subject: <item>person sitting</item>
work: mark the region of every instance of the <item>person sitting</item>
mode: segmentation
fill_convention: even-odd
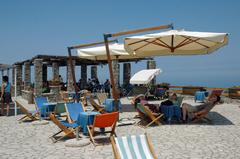
[[[148,102],[145,98],[144,96],[140,96],[139,98],[140,102],[140,104],[147,107],[154,113],[158,113],[158,110],[156,105],[148,103]]]
[[[189,104],[185,103],[184,102],[182,106],[183,122],[185,123],[187,118],[187,114],[189,115],[188,118],[188,120],[192,120],[198,118],[199,118],[203,115],[208,113],[221,99],[220,96],[217,96],[216,95],[212,96],[206,103],[196,106],[193,106]]]
[[[181,118],[181,110],[180,106],[182,101],[182,97],[178,97],[176,93],[173,93],[169,98],[169,99],[161,103],[159,110],[160,112],[164,114],[166,120],[170,123],[173,117],[177,117],[176,118],[179,122]]]

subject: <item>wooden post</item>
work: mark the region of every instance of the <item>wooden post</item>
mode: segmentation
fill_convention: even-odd
[[[72,76],[74,86],[75,90],[76,95],[77,93],[79,90],[79,89],[76,83],[75,71],[73,65],[71,51],[71,49],[73,48],[69,47],[68,48],[69,60],[68,58],[70,65],[70,69]]]
[[[111,61],[109,46],[108,37],[110,37],[109,34],[104,34],[104,39],[106,50],[107,57],[109,69],[110,76],[110,80],[112,88],[112,97],[114,98],[115,102],[116,102],[118,98],[116,92],[116,88],[113,75],[112,64],[112,59]]]

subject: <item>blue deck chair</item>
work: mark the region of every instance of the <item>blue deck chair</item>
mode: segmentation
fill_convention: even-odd
[[[146,133],[142,135],[127,136],[121,137],[115,137],[111,136],[111,140],[112,146],[114,153],[115,159],[157,159],[157,158],[154,152],[152,143],[151,142]]]
[[[40,112],[41,116],[41,117],[45,117],[45,119],[48,115],[47,113],[46,106],[44,104],[44,103],[48,103],[48,101],[46,97],[40,96],[38,96],[34,98],[36,109]]]
[[[69,124],[70,123],[72,123],[78,120],[78,117],[80,112],[84,112],[85,111],[84,108],[81,103],[66,103],[65,105],[68,117]]]
[[[60,128],[60,131],[56,133],[50,137],[54,143],[64,138],[65,137],[73,138],[77,136],[73,133],[75,132],[77,128],[79,128],[80,125],[77,123],[69,123],[68,121],[58,120],[60,119],[56,117],[54,113],[52,113],[51,115],[50,113],[50,118],[53,122],[54,124]],[[62,131],[64,134],[64,135],[58,138],[56,138],[57,135],[61,133]]]

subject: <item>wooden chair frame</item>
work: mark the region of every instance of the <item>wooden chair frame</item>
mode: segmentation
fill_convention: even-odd
[[[97,116],[106,115],[114,113],[118,113],[115,120],[111,126],[108,126],[112,128],[111,129],[110,131],[104,131],[104,135],[106,133],[110,133],[110,137],[114,135],[115,136],[117,136],[115,132],[115,130],[117,122],[119,115],[119,113],[117,112],[113,112],[111,113],[101,114],[97,115]],[[96,128],[95,123],[96,125],[96,120],[97,120],[96,115],[94,119],[93,125],[91,125],[87,126],[87,127],[89,134],[90,139],[94,145],[95,147],[96,145],[94,138],[95,131],[93,130]]]
[[[143,121],[145,117],[149,117],[147,118],[151,119],[151,122],[147,124],[144,128],[146,128],[154,123],[158,124],[156,125],[161,125],[160,121],[159,121],[162,116],[163,118],[163,114],[160,113],[156,114],[157,113],[152,113],[150,109],[146,107],[139,103],[137,105],[137,109],[139,112],[139,114],[142,120],[139,122]],[[141,107],[142,109],[141,111],[138,107]]]
[[[92,96],[91,95],[89,101],[90,99],[90,104],[93,106],[94,110],[95,110],[101,113],[105,113],[106,112],[103,107],[102,107],[95,102]]]
[[[112,147],[114,154],[115,159],[121,159],[120,154],[115,141],[114,136],[111,136],[110,138],[112,146]],[[151,153],[154,159],[157,159],[157,157],[154,151],[153,145],[152,142],[146,132],[145,134],[147,141],[148,146]]]
[[[31,121],[38,120],[39,120],[38,115],[38,113],[34,114],[33,114],[26,109],[23,105],[22,103],[21,103],[17,100],[15,100],[16,105],[19,107],[21,112],[25,114],[26,115],[21,118],[17,120],[20,122],[24,122],[23,121],[27,120],[27,118],[33,120]]]

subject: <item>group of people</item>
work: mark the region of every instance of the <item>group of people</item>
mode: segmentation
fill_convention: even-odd
[[[200,118],[201,116],[206,114],[221,100],[220,96],[214,95],[209,98],[206,102],[196,106],[186,103],[182,103],[182,100],[177,100],[180,98],[178,98],[176,93],[171,94],[168,99],[162,102],[161,103],[159,109],[155,104],[151,104],[145,99],[144,95],[142,95],[134,99],[134,104],[140,103],[142,105],[149,108],[153,113],[163,113],[161,107],[174,106],[178,107],[179,112],[177,115],[177,119],[184,123],[185,123],[189,120],[192,120]],[[182,107],[179,106],[183,105],[182,106]]]
[[[9,116],[9,110],[11,99],[11,84],[10,84],[8,76],[3,76],[1,88],[1,113],[0,115],[4,115],[5,114],[7,116]],[[6,114],[4,113],[5,107],[6,104]]]

